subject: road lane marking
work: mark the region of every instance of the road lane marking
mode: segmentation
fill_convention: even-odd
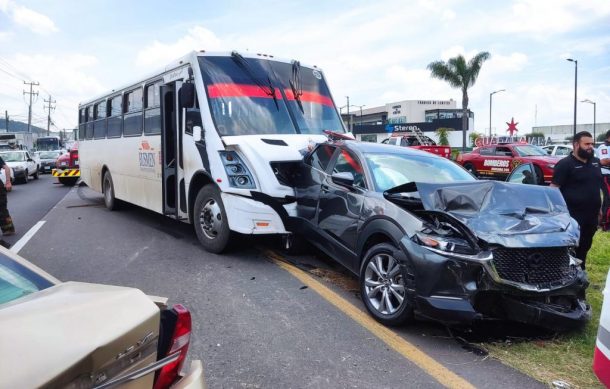
[[[385,326],[379,323],[366,313],[362,311],[304,271],[292,265],[276,253],[266,250],[265,255],[277,265],[291,274],[316,292],[322,297],[373,334],[397,352],[423,370],[444,386],[448,388],[470,389],[475,388],[471,383],[456,374],[403,338]]]
[[[45,221],[39,221],[18,241],[10,248],[10,251],[14,253],[18,253],[28,242],[45,223]]]

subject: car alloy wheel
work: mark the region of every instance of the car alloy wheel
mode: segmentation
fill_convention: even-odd
[[[364,283],[365,287],[366,297],[372,306],[382,315],[392,315],[399,311],[401,307],[405,302],[405,285],[399,263],[389,254],[377,254],[368,264],[365,271],[365,278]]]
[[[369,313],[378,321],[388,326],[400,325],[412,320],[414,303],[413,298],[415,284],[414,283],[415,278],[411,266],[407,263],[402,263],[395,257],[396,247],[388,242],[384,242],[371,247],[364,255],[360,273],[360,287],[361,297]]]

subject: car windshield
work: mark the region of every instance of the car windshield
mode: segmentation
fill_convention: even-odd
[[[365,158],[372,174],[376,192],[383,192],[391,188],[404,184],[412,182],[445,183],[460,181],[475,181],[476,179],[464,169],[455,163],[444,158],[423,156],[406,154],[400,154],[366,153]]]
[[[24,266],[1,254],[0,255],[0,305],[1,305],[27,295],[49,287],[54,284]]]
[[[25,153],[19,152],[3,152],[5,153],[0,153],[0,157],[6,162],[20,162],[25,160]]]
[[[55,159],[61,154],[58,152],[40,152],[39,156],[40,156],[41,159]]]
[[[549,154],[545,151],[535,146],[531,145],[520,145],[518,146],[514,146],[514,148],[521,157],[530,156],[545,156]]]
[[[323,76],[320,71],[298,65],[274,61],[246,58],[236,54],[230,57],[220,57],[210,56],[198,57],[210,106],[211,113],[218,132],[220,136],[266,134],[322,134],[324,130],[342,133],[346,132],[338,114]]]

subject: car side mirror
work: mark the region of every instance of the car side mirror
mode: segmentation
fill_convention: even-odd
[[[347,187],[353,187],[353,186],[355,179],[353,174],[349,172],[338,172],[340,173],[336,173],[332,174],[331,178],[332,182],[338,185],[344,186]]]
[[[194,126],[193,129],[193,138],[195,142],[200,142],[202,139],[202,127],[198,126]]]

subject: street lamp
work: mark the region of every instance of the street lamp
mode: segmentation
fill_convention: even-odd
[[[597,141],[596,136],[596,102],[587,99],[584,100],[580,102],[593,104],[594,110],[593,130],[593,137],[595,143]]]
[[[578,61],[574,59],[570,58],[565,59],[570,62],[574,62],[575,66],[575,77],[574,82],[575,80],[574,95],[574,126],[573,133],[574,137],[576,135],[577,115],[577,72],[578,66],[577,68]]]
[[[490,93],[490,103],[489,122],[489,136],[491,139],[492,133],[492,96],[497,93],[505,91],[505,89],[500,89],[502,90],[497,90],[493,92]]]

